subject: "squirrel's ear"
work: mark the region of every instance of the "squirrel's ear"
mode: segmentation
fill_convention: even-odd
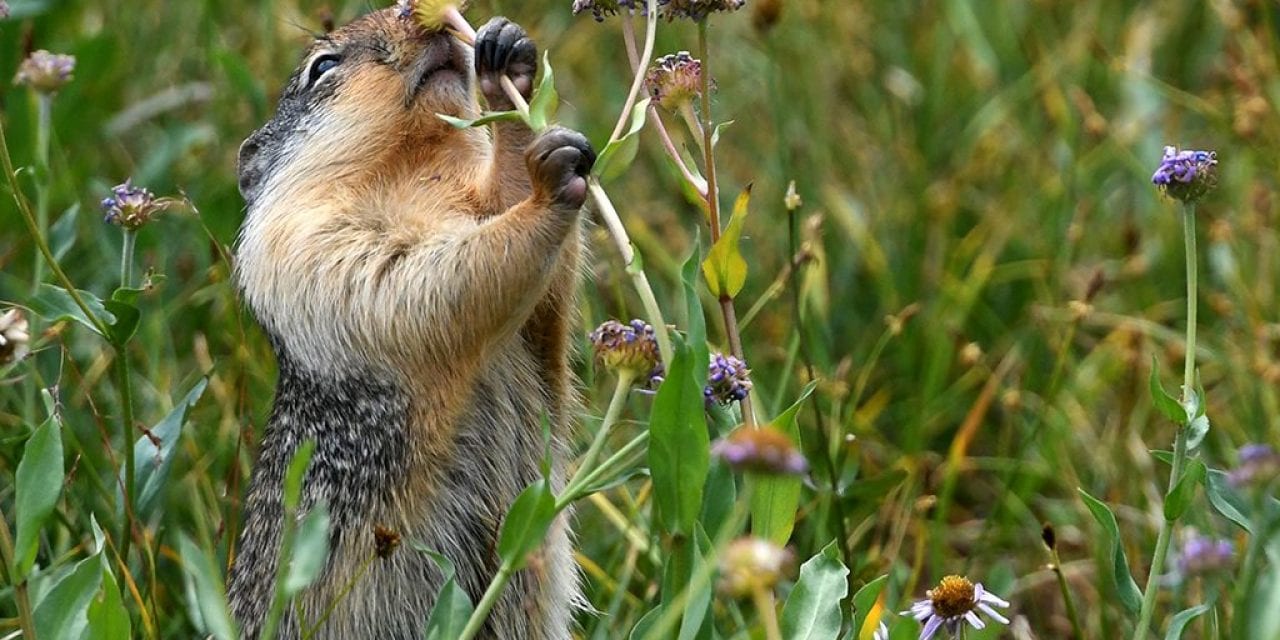
[[[264,177],[267,163],[259,139],[261,132],[257,131],[242,143],[239,150],[238,159],[238,186],[241,194],[247,204],[252,204],[260,192]]]

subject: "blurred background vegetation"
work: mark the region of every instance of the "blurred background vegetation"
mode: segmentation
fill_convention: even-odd
[[[1153,357],[1163,363],[1169,387],[1182,354],[1183,265],[1178,209],[1154,191],[1149,180],[1165,144],[1218,150],[1223,184],[1200,208],[1203,267],[1200,368],[1214,426],[1202,454],[1212,465],[1230,465],[1242,442],[1280,442],[1280,309],[1276,234],[1280,9],[1272,0],[1053,1],[751,0],[742,12],[713,16],[710,59],[716,119],[733,121],[717,148],[725,201],[751,183],[754,199],[743,248],[752,270],[738,307],[761,414],[775,416],[813,376],[819,389],[800,419],[806,451],[820,461],[824,428],[835,433],[853,585],[890,572],[889,609],[896,610],[946,573],[967,572],[1007,598],[1040,638],[1066,637],[1068,625],[1040,537],[1043,523],[1055,525],[1065,571],[1094,638],[1124,619],[1106,580],[1109,553],[1075,491],[1079,486],[1115,505],[1139,582],[1145,575],[1168,471],[1147,452],[1170,447],[1173,427],[1153,413],[1145,390]],[[274,366],[267,343],[235,296],[227,256],[244,213],[235,178],[236,147],[268,115],[311,33],[369,10],[369,1],[11,0],[13,17],[0,23],[0,100],[11,152],[19,166],[33,162],[35,100],[8,80],[27,51],[38,47],[77,56],[75,79],[54,100],[53,205],[69,275],[78,286],[105,296],[116,284],[121,234],[103,223],[96,203],[127,177],[161,195],[186,195],[198,210],[173,210],[139,234],[140,268],[165,275],[140,301],[144,318],[132,347],[139,421],[154,425],[205,374],[210,387],[190,415],[162,506],[152,524],[162,577],[152,582],[162,636],[190,635],[177,568],[174,534],[188,531],[225,549],[272,394]],[[66,492],[44,540],[41,564],[78,555],[90,539],[89,514],[111,509],[85,476],[115,467],[108,441],[120,450],[109,350],[81,327],[57,324],[34,361],[42,384],[57,384],[68,431]],[[556,67],[564,123],[604,144],[631,81],[617,17],[602,23],[570,14],[570,0],[476,0],[467,15],[477,25],[498,12],[526,25]],[[582,505],[577,526],[590,599],[608,618],[583,617],[584,635],[621,636],[643,612],[659,581],[638,481]],[[642,253],[664,308],[681,309],[678,269],[703,221],[649,130],[637,163],[609,188]],[[583,332],[606,318],[641,315],[612,243],[598,229],[581,307]],[[27,295],[36,254],[9,196],[0,199],[0,300],[21,304]],[[808,489],[792,547],[803,560],[833,539],[830,486]],[[0,400],[0,488],[13,477],[26,435],[18,387],[5,380]],[[661,23],[655,54],[695,48],[693,24]],[[578,361],[591,414],[602,412],[607,383],[597,384],[584,348]],[[1189,517],[1200,530],[1230,532],[1204,508]],[[791,180],[805,204],[791,220],[782,199]],[[727,349],[717,314],[707,315],[713,341]],[[0,621],[14,616],[8,596],[0,599]],[[13,493],[0,489],[7,514]]]

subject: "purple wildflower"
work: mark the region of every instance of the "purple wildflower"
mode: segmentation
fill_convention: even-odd
[[[790,438],[775,428],[767,426],[757,428],[742,427],[718,441],[711,447],[711,453],[734,470],[765,474],[784,475],[801,475],[808,471],[808,463],[804,456],[795,446]]]
[[[728,405],[735,401],[742,401],[746,399],[753,386],[750,377],[750,371],[743,361],[734,356],[720,353],[711,354],[709,367],[707,384],[703,391],[707,404],[718,403],[722,405]]]
[[[1196,201],[1217,186],[1217,162],[1216,152],[1197,150],[1180,150],[1172,146],[1166,146],[1160,165],[1152,177],[1152,183],[1156,185],[1165,193],[1171,197],[1188,203]]]
[[[572,10],[575,15],[587,10],[591,12],[596,21],[601,22],[606,16],[615,15],[623,12],[647,15],[647,0],[574,0]],[[655,7],[668,4],[671,0],[657,0]]]
[[[128,230],[136,230],[150,221],[155,215],[169,206],[173,200],[166,198],[158,198],[146,188],[133,186],[130,178],[124,183],[113,187],[112,196],[102,200],[101,207],[104,212],[104,221],[121,227]]]
[[[1183,544],[1177,560],[1178,572],[1185,577],[1210,573],[1229,568],[1233,562],[1235,553],[1234,545],[1228,540],[1193,534]]]
[[[670,0],[666,8],[665,15],[668,19],[687,18],[696,21],[701,21],[707,18],[711,13],[736,11],[746,5],[746,0]]]
[[[1265,444],[1249,444],[1242,447],[1239,451],[1239,465],[1227,474],[1228,482],[1233,486],[1239,488],[1266,485],[1280,475],[1280,453],[1270,446]]]
[[[54,54],[46,50],[36,50],[20,64],[14,79],[15,85],[26,85],[38,93],[52,94],[71,81],[76,62],[73,56],[61,54]]]
[[[649,374],[651,378],[656,367],[660,367],[660,358],[654,328],[641,320],[635,319],[626,325],[614,320],[608,320],[592,331],[589,337],[598,360],[608,368],[614,370],[626,370],[635,375]]]
[[[701,76],[702,66],[700,61],[694,58],[685,50],[677,53],[664,56],[657,59],[646,74],[646,86],[653,103],[671,111],[676,111],[685,103],[699,96],[701,92]]]

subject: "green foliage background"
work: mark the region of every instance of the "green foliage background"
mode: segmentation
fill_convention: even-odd
[[[1280,364],[1276,190],[1280,140],[1277,5],[1266,0],[1149,2],[752,0],[742,12],[713,17],[711,36],[716,118],[731,121],[718,147],[724,202],[752,183],[753,205],[742,247],[751,271],[738,305],[760,413],[777,416],[813,377],[818,389],[798,420],[809,458],[822,460],[824,428],[848,465],[838,470],[840,497],[818,484],[806,488],[792,547],[803,561],[833,539],[833,503],[846,515],[854,587],[889,572],[892,611],[947,573],[967,572],[1007,598],[1043,637],[1066,637],[1066,617],[1040,538],[1042,523],[1054,523],[1066,573],[1094,638],[1126,620],[1107,583],[1110,555],[1075,488],[1115,504],[1135,575],[1144,577],[1168,472],[1147,450],[1169,448],[1173,427],[1153,412],[1146,393],[1150,362],[1180,362],[1183,273],[1178,212],[1148,182],[1165,144],[1218,150],[1222,185],[1202,206],[1201,372],[1214,425],[1201,454],[1211,466],[1230,466],[1240,443],[1278,440]],[[143,320],[132,348],[139,421],[154,425],[207,373],[210,386],[189,416],[158,516],[150,522],[160,577],[143,580],[165,638],[191,635],[179,570],[178,532],[225,550],[273,390],[274,370],[268,346],[236,298],[226,256],[243,214],[235,178],[236,147],[272,111],[274,98],[328,9],[340,23],[370,8],[367,2],[17,1],[0,28],[0,98],[11,151],[18,166],[32,163],[35,109],[31,93],[8,82],[27,47],[76,55],[75,80],[55,99],[52,204],[58,219],[74,214],[74,241],[62,264],[79,287],[104,295],[116,286],[121,235],[101,222],[96,203],[127,176],[163,195],[185,194],[199,210],[168,213],[139,234],[140,267],[167,276],[140,300]],[[41,384],[57,385],[67,431],[65,493],[41,540],[40,567],[63,564],[92,550],[91,513],[111,514],[111,502],[87,477],[107,479],[121,445],[109,350],[80,326],[55,325],[33,363]],[[604,144],[631,80],[617,22],[571,16],[568,0],[477,0],[467,14],[476,25],[500,12],[526,26],[555,64],[563,122]],[[583,503],[576,524],[590,600],[611,617],[582,619],[586,637],[620,637],[645,612],[662,578],[641,479]],[[679,268],[703,219],[648,129],[635,165],[609,189],[645,260],[664,309],[682,309]],[[608,317],[637,317],[641,310],[612,245],[598,229],[581,307],[583,332]],[[23,303],[36,253],[8,195],[0,200],[0,300]],[[0,386],[0,500],[10,515],[13,476],[31,427],[17,383]],[[697,33],[690,23],[661,23],[656,54],[694,48]],[[583,355],[578,360],[591,413],[600,414],[610,389]],[[795,222],[798,278],[788,279],[794,238],[782,196],[792,179],[805,202]],[[1231,532],[1204,507],[1187,516],[1200,530]],[[14,625],[9,585],[0,592],[0,636]],[[727,349],[718,314],[707,315],[710,340]],[[718,618],[753,617],[724,602]],[[635,417],[650,400],[636,397]]]

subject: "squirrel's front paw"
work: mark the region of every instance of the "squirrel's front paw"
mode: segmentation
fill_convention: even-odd
[[[474,50],[474,63],[480,88],[491,110],[511,110],[515,106],[502,88],[500,79],[504,75],[509,77],[519,92],[527,101],[530,97],[537,68],[537,47],[522,27],[504,17],[496,16],[480,28],[476,36]]]
[[[581,133],[560,127],[551,127],[539,136],[526,150],[526,158],[534,191],[534,197],[548,200],[553,208],[565,210],[577,210],[584,204],[587,191],[586,179],[596,159],[596,155],[589,142]]]

